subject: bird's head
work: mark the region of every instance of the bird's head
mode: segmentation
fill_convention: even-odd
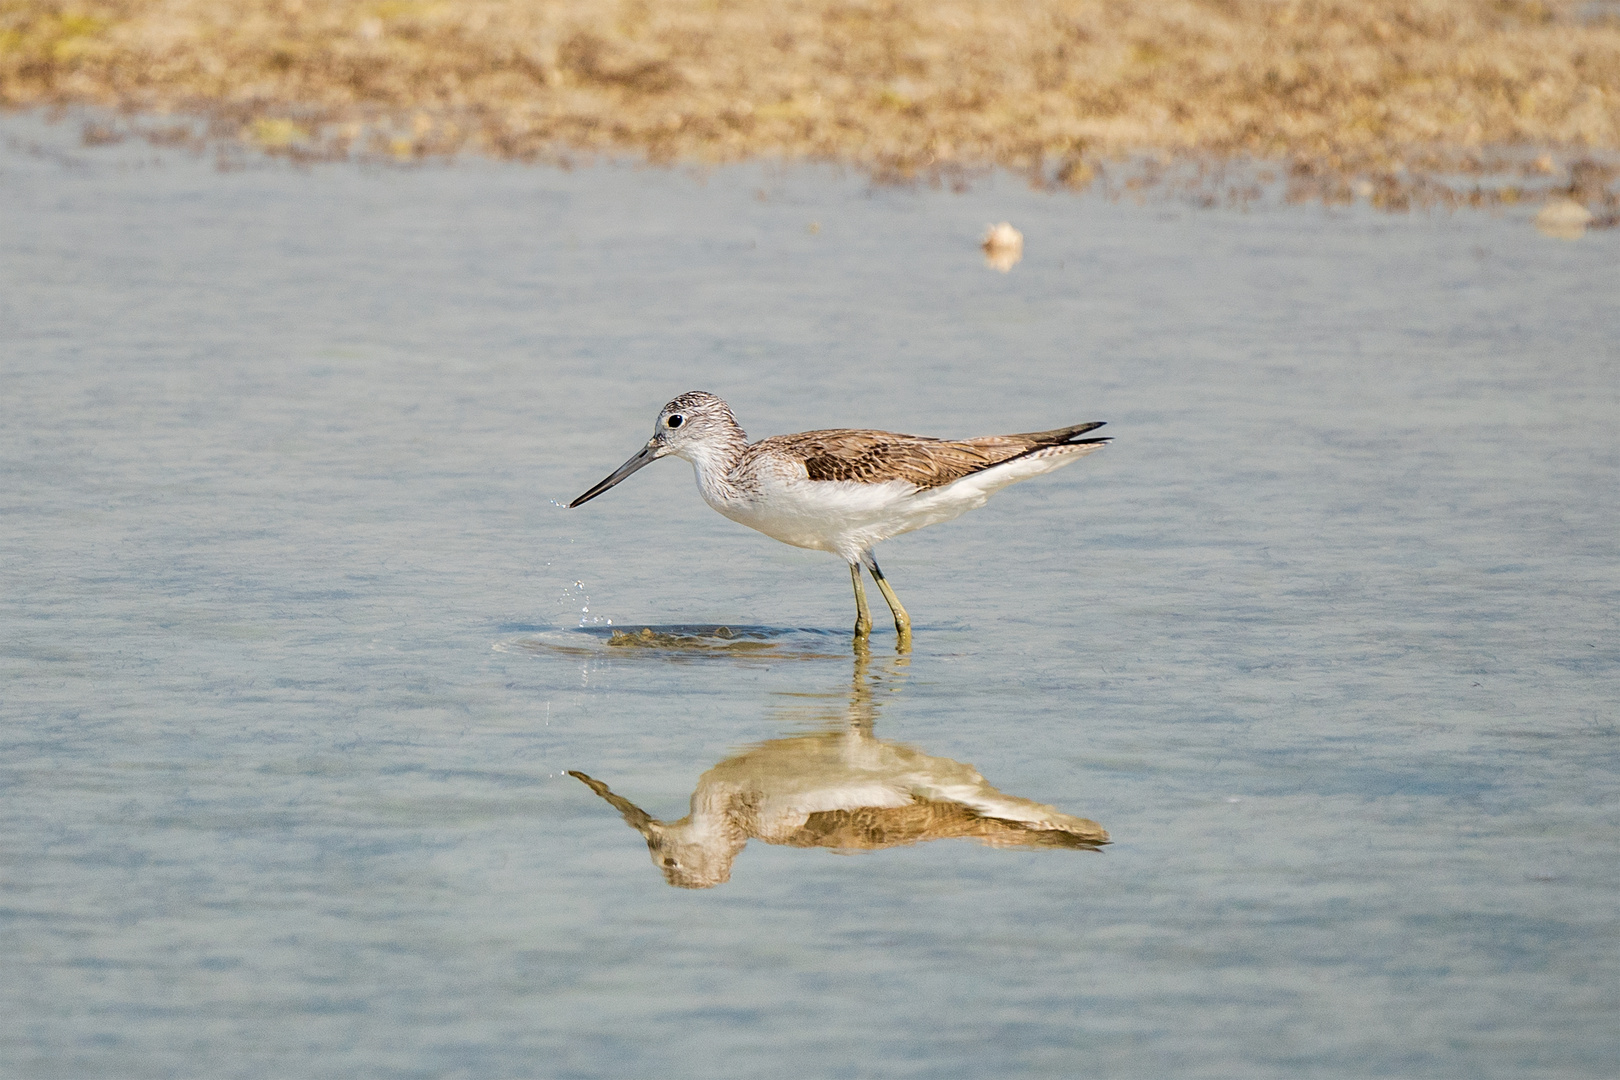
[[[640,450],[610,475],[570,503],[570,507],[577,507],[610,489],[641,468],[662,457],[673,455],[693,461],[716,449],[728,448],[733,441],[747,442],[728,405],[721,398],[703,391],[692,391],[675,398],[664,406],[655,422],[653,435]]]

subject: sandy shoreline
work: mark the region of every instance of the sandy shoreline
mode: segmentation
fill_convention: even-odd
[[[1494,205],[1569,196],[1603,216],[1620,210],[1620,4],[1518,0],[1202,0],[1038,0],[1030,3],[665,0],[661,3],[511,0],[90,0],[65,4],[0,0],[0,103],[11,107],[89,105],[113,109],[127,119],[85,128],[88,142],[134,132],[161,141],[232,141],[300,159],[477,154],[530,161],[626,151],[656,162],[724,162],[760,157],[845,163],[884,179],[953,179],[998,166],[1047,185],[1178,183],[1211,199],[1239,199],[1256,172],[1221,165],[1254,161],[1286,182],[1289,198],[1384,205]],[[202,119],[203,125],[162,122],[163,114]]]

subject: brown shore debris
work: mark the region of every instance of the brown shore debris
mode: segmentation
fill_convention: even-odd
[[[1416,205],[1481,206],[1568,199],[1592,210],[1595,224],[1614,216],[1620,163],[1620,3],[1603,0],[972,0],[0,0],[0,106],[100,106],[132,132],[170,141],[226,141],[299,160],[369,157],[403,161],[469,152],[510,159],[562,161],[588,155],[632,153],[655,163],[721,163],[759,157],[845,163],[883,180],[964,182],[989,167],[1016,170],[1042,186],[1083,189],[1100,180],[1114,194],[1178,185],[1205,198],[1243,203],[1258,184],[1275,183],[1294,201],[1366,201],[1394,210]],[[84,132],[90,141],[122,137],[105,116]]]

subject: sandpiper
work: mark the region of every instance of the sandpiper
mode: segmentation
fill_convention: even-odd
[[[654,863],[672,886],[694,889],[711,888],[729,880],[734,862],[750,840],[801,848],[820,847],[848,853],[961,837],[999,848],[1095,850],[1111,842],[1107,831],[1095,821],[1068,815],[1057,808],[996,790],[971,764],[925,753],[914,746],[874,736],[879,701],[871,693],[880,682],[866,674],[866,655],[857,649],[852,690],[847,708],[825,716],[820,730],[764,741],[715,765],[701,776],[691,797],[689,814],[678,821],[659,821],[597,779],[577,770],[568,771],[621,813],[626,823],[644,836]]]
[[[1104,446],[1110,439],[1078,437],[1103,425],[1094,421],[1052,430],[951,441],[874,430],[838,429],[774,436],[751,444],[726,402],[712,394],[696,390],[673,399],[659,413],[652,438],[624,464],[568,505],[578,508],[656,459],[674,454],[692,462],[704,501],[725,516],[793,546],[835,553],[849,563],[857,606],[856,646],[863,648],[873,626],[860,573],[865,564],[893,613],[901,652],[910,649],[910,619],[873,557],[872,547],[882,540],[955,517],[984,504],[993,493],[1013,483],[1061,467]]]

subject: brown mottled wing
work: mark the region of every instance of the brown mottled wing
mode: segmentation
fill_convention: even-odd
[[[967,444],[873,431],[837,430],[795,436],[794,452],[803,460],[809,479],[877,483],[900,479],[924,488],[939,486],[996,463],[998,459],[993,450],[983,450]]]
[[[804,825],[788,836],[772,842],[798,847],[823,847],[846,851],[871,850],[947,838],[969,838],[990,846],[1015,847],[1061,847],[1094,850],[1110,842],[1107,832],[1098,823],[1072,817],[1068,828],[987,817],[959,804],[930,801],[914,797],[912,804],[899,807],[868,807],[810,813]]]
[[[900,479],[924,488],[943,486],[968,475],[1045,448],[1077,444],[1075,436],[1103,425],[1096,422],[1048,431],[951,441],[870,430],[838,429],[767,438],[749,449],[782,451],[803,460],[809,479],[877,483]]]

